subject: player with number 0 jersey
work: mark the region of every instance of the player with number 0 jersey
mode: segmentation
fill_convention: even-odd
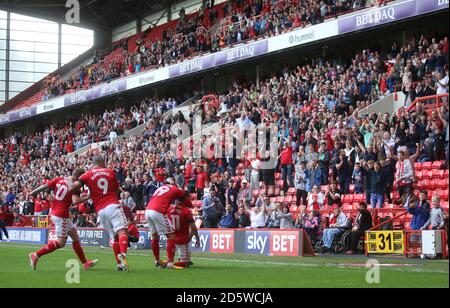
[[[86,202],[90,198],[87,196],[79,197],[79,191],[74,193],[70,192],[68,186],[68,180],[64,178],[60,177],[53,180],[31,192],[30,195],[35,196],[42,192],[50,190],[53,194],[53,199],[51,211],[51,219],[55,227],[55,234],[58,240],[51,241],[43,248],[29,255],[30,260],[30,264],[33,270],[36,270],[39,258],[43,256],[65,247],[69,235],[72,240],[72,247],[86,270],[95,266],[98,260],[87,260],[80,244],[78,234],[69,217],[70,206]],[[85,171],[78,169],[73,172],[72,178],[77,179]]]

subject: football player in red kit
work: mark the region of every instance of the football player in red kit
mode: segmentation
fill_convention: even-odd
[[[176,263],[175,262],[175,266],[186,268],[191,265],[191,253],[189,248],[189,244],[194,236],[196,239],[196,248],[200,248],[200,241],[198,231],[193,218],[192,212],[188,203],[186,207],[184,203],[179,203],[170,207],[168,213],[168,217],[174,227],[175,231],[175,237],[176,247],[180,258],[180,262]]]
[[[139,240],[139,231],[133,221],[133,217],[130,208],[126,206],[122,206],[125,216],[127,220],[128,228],[128,238],[129,246],[130,248],[130,243],[137,243]],[[112,246],[118,267],[119,272],[124,270],[121,264],[121,260],[119,259],[120,251],[120,247],[118,244],[118,238],[117,234],[116,237],[113,242]]]
[[[51,212],[51,219],[55,226],[55,232],[58,239],[50,242],[43,248],[29,255],[31,266],[33,270],[36,270],[39,258],[43,256],[65,247],[68,237],[70,236],[72,240],[72,247],[83,265],[83,268],[87,270],[95,266],[98,260],[87,260],[81,246],[77,232],[69,218],[69,211],[71,206],[87,201],[89,198],[88,196],[80,197],[77,192],[75,194],[69,191],[68,186],[68,180],[64,178],[59,177],[38,188],[29,194],[35,196],[44,191],[52,190],[54,197]],[[77,179],[85,171],[78,169],[74,171],[72,178]]]
[[[175,268],[175,269],[180,268],[174,265],[174,259],[176,246],[175,241],[175,231],[171,222],[167,216],[168,211],[172,203],[178,200],[186,204],[190,204],[190,194],[178,188],[177,186],[168,184],[163,186],[156,190],[147,207],[145,215],[152,235],[152,249],[155,259],[156,267]],[[160,259],[160,249],[159,245],[160,239],[160,235],[165,235],[167,238],[167,254],[168,260],[166,265]]]
[[[77,191],[85,185],[89,188],[91,198],[94,204],[95,209],[98,214],[101,224],[110,233],[110,237],[115,239],[113,247],[117,247],[121,251],[118,255],[120,262],[121,271],[128,272],[129,268],[126,256],[128,249],[128,230],[127,220],[119,200],[118,195],[119,185],[114,171],[106,168],[106,163],[102,157],[95,157],[93,160],[93,169],[80,176],[77,181],[69,182],[69,188],[72,192]]]

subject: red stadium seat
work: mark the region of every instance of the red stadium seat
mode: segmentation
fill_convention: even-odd
[[[353,201],[355,202],[359,202],[358,203],[366,201],[366,196],[363,194],[357,194],[355,195],[354,196]]]
[[[436,180],[437,179],[444,179],[445,175],[445,170],[441,170],[435,169],[433,170],[432,171],[432,178]]]
[[[349,195],[351,194],[347,195],[344,195],[341,201],[343,202],[341,203],[344,203],[349,204],[353,202],[353,195]]]

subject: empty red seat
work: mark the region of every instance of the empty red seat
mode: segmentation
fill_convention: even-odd
[[[436,161],[432,163],[432,169],[438,169],[436,170],[440,169],[443,164],[443,161]]]
[[[448,182],[445,181],[445,180],[437,179],[439,180],[434,180],[434,187],[432,188],[437,188],[444,189],[448,187]]]
[[[353,203],[353,195],[344,195],[341,200],[342,202],[343,203],[348,204]]]
[[[422,163],[421,170],[432,170],[433,168],[433,163],[431,162],[424,162],[426,163]]]
[[[353,209],[353,204],[343,204],[342,209],[345,211],[352,211]]]
[[[421,173],[422,177],[421,175],[421,180],[429,180],[433,179],[433,175],[432,171],[427,170],[423,170]]]
[[[445,170],[443,170],[433,169],[432,172],[432,178],[435,179],[443,179],[445,176]]]
[[[366,196],[363,194],[356,194],[355,196],[354,194],[353,201],[354,202],[358,202],[358,203],[366,201]]]

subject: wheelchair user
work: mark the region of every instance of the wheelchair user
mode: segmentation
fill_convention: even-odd
[[[333,242],[338,236],[343,234],[347,230],[349,229],[349,220],[345,214],[342,211],[341,207],[335,205],[334,212],[330,218],[330,224],[329,228],[328,228],[323,231],[322,244],[323,242],[322,250],[327,250],[331,249]]]

